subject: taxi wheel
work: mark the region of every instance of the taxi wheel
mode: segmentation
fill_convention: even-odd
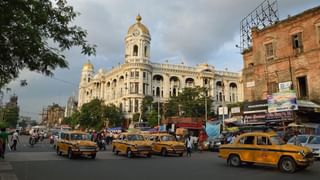
[[[234,167],[239,167],[241,164],[241,160],[239,156],[237,155],[230,155],[228,159],[228,164]]]
[[[161,153],[162,156],[167,156],[167,152],[165,148],[162,148]]]
[[[133,156],[133,154],[130,148],[128,148],[127,152],[127,156],[128,158],[132,158]]]
[[[179,157],[182,157],[183,155],[183,153],[181,153],[180,152]]]
[[[57,155],[61,156],[62,154],[62,153],[59,148],[58,146],[56,149]]]
[[[73,155],[71,150],[69,148],[68,153],[68,158],[71,159],[73,158]]]
[[[296,168],[296,164],[294,160],[292,158],[288,157],[285,157],[281,158],[281,159],[279,163],[279,167],[282,172],[291,173],[295,172]]]
[[[148,156],[146,157],[151,158],[152,156],[152,154],[150,153],[146,155]]]

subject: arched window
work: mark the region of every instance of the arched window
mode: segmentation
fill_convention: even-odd
[[[176,96],[176,88],[173,88],[173,95],[171,96]]]
[[[133,56],[138,56],[138,46],[136,45],[134,45],[133,52]]]
[[[158,86],[156,89],[156,96],[159,97],[160,95],[160,88]]]
[[[144,48],[144,56],[147,57],[148,56],[147,51],[148,50],[146,45]]]

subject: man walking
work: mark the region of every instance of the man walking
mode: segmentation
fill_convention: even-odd
[[[0,155],[3,159],[4,157],[6,147],[6,145],[8,142],[8,133],[6,132],[6,128],[1,128],[0,137],[0,143],[2,147],[1,149],[1,153]]]
[[[11,146],[11,150],[17,151],[16,150],[16,146],[18,141],[19,143],[19,137],[18,130],[16,130],[13,134],[11,138],[11,140],[13,143]]]

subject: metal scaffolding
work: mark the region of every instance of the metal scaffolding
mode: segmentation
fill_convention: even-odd
[[[276,0],[264,0],[261,4],[244,18],[240,23],[240,49],[243,53],[246,49],[250,49],[252,45],[252,35],[251,31],[253,27],[260,29],[262,29],[266,27],[274,24],[278,22],[279,20],[279,16],[278,5]]]

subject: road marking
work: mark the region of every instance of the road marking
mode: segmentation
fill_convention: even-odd
[[[14,174],[12,164],[11,166],[10,162],[3,161],[5,162],[0,162],[0,180],[16,180],[18,179],[16,175]]]

